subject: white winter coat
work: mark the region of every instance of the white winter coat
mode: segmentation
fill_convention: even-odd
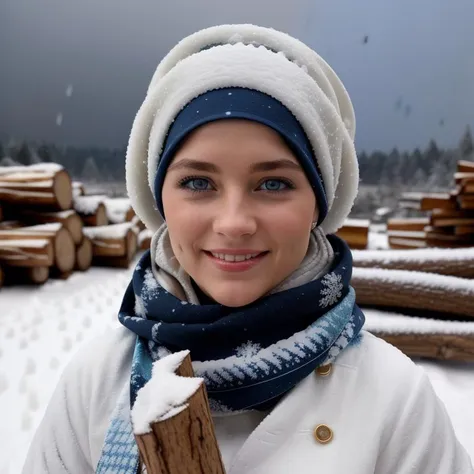
[[[278,405],[250,435],[237,454],[226,462],[227,474],[416,474],[470,474],[474,472],[468,455],[457,440],[444,406],[435,394],[425,373],[397,349],[364,331],[362,342],[345,350],[333,365],[329,375],[323,376],[315,372],[305,379]],[[62,376],[31,446],[24,469],[23,474],[92,474],[97,466],[110,417],[122,388],[129,380],[135,335],[123,328],[94,340],[75,357]],[[321,443],[313,433],[318,425],[324,425],[332,431],[331,442]]]

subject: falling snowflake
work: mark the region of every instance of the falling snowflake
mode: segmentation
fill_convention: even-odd
[[[249,358],[255,355],[262,349],[261,345],[257,343],[254,343],[250,340],[235,349],[235,353],[236,352],[237,357]]]
[[[341,275],[337,275],[336,273],[332,272],[324,277],[322,280],[324,287],[321,291],[321,293],[324,297],[320,301],[319,305],[324,308],[337,302],[342,295],[342,291],[343,287]]]

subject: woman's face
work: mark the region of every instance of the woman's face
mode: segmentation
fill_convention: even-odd
[[[317,219],[315,196],[304,172],[290,149],[276,131],[255,122],[231,119],[213,122],[196,129],[181,146],[168,169],[162,192],[164,211],[174,254],[183,268],[206,294],[220,304],[231,307],[246,306],[268,293],[299,267],[307,251],[312,222]]]

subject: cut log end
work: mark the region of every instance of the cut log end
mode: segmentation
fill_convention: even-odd
[[[76,250],[74,242],[71,235],[67,229],[61,228],[56,235],[54,242],[55,266],[60,273],[65,273],[70,272],[74,268],[76,257]]]
[[[92,244],[90,239],[84,236],[82,241],[80,245],[76,249],[76,269],[80,271],[86,271],[92,266],[93,252]]]

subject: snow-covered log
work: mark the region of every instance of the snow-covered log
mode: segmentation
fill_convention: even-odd
[[[474,248],[468,248],[466,249],[431,249],[409,250],[405,251],[399,250],[395,251],[391,250],[357,251],[353,251],[353,261],[355,267],[369,268],[378,268],[424,272],[434,273],[436,274],[466,278],[474,278]]]
[[[75,260],[75,246],[72,238],[69,232],[65,229],[61,223],[51,223],[47,224],[6,230],[0,230],[0,240],[4,241],[9,240],[17,241],[26,240],[41,240],[46,239],[50,241],[53,247],[53,265],[61,272],[66,272],[70,271],[74,268]]]
[[[353,273],[352,284],[356,291],[358,305],[364,306],[397,308],[418,310],[470,317],[474,317],[474,280],[428,273],[399,270],[393,270],[355,267]]]
[[[132,221],[135,215],[128,198],[107,198],[104,202],[106,208],[107,214],[108,219],[111,224],[117,224]]]
[[[54,262],[54,252],[52,244],[48,238],[40,239],[21,240],[4,239],[0,236],[0,263],[11,266],[27,267],[42,266],[51,267]]]
[[[446,360],[457,360],[474,362],[474,322],[466,322],[430,319],[417,317],[371,309],[364,309],[366,320],[365,329],[389,342],[410,357],[422,357]]]
[[[41,213],[30,211],[23,211],[19,210],[17,214],[18,217],[21,221],[31,225],[54,223],[61,223],[69,232],[75,244],[78,245],[82,240],[83,236],[82,232],[83,224],[81,218],[73,209],[64,211],[52,213]]]
[[[461,160],[457,162],[457,172],[470,172],[474,173],[474,162],[465,160]]]
[[[367,247],[368,243],[368,237],[369,233],[370,221],[368,220],[356,219],[346,219],[344,226],[337,231],[337,235],[344,240],[345,240],[351,249],[363,249]]]
[[[153,236],[152,230],[146,229],[140,232],[138,236],[138,246],[140,250],[147,250],[150,248],[151,240]]]
[[[85,226],[89,227],[100,226],[106,226],[108,223],[106,208],[104,202],[108,198],[105,196],[79,196],[74,198],[73,206],[75,210],[81,218]]]
[[[124,223],[115,225],[96,227],[85,227],[83,231],[86,236],[91,239],[93,250],[93,261],[94,265],[101,265],[123,267],[128,267],[136,253],[137,249],[137,237],[132,228],[132,223]]]
[[[217,442],[205,387],[203,379],[195,378],[188,350],[165,356],[153,364],[152,379],[139,391],[131,416],[136,441],[139,448],[141,462],[145,465],[147,474],[226,474]]]
[[[20,205],[29,208],[57,211],[65,210],[70,208],[72,203],[72,186],[69,174],[59,165],[49,164],[51,165],[36,165],[21,167],[0,167],[0,200],[16,206]]]
[[[456,209],[456,198],[449,193],[423,193],[411,192],[402,194],[401,198],[400,207],[425,211],[435,209]]]

